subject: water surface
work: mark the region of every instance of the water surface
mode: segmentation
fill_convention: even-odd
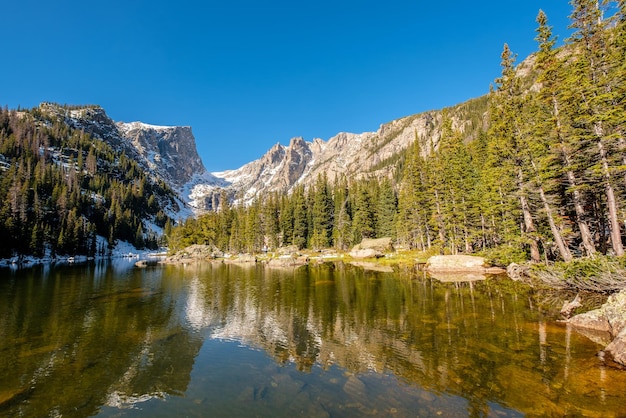
[[[626,372],[605,366],[596,355],[601,348],[538,308],[537,299],[530,288],[503,278],[469,282],[444,282],[419,274],[377,272],[341,263],[282,270],[263,267],[216,264],[138,268],[118,262],[0,271],[0,416],[50,417],[219,416],[300,416],[323,417],[374,416],[408,417],[413,416],[626,416]]]

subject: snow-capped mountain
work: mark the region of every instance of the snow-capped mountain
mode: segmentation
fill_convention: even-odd
[[[179,217],[217,209],[224,194],[236,203],[249,203],[256,197],[272,191],[288,193],[299,183],[309,187],[323,172],[331,182],[341,176],[353,179],[368,177],[382,178],[392,176],[399,158],[405,149],[417,139],[425,152],[436,148],[440,139],[443,111],[431,111],[398,119],[382,125],[376,132],[340,133],[326,141],[317,138],[309,142],[300,137],[293,138],[287,146],[276,143],[263,157],[232,170],[210,173],[206,170],[197,152],[195,140],[190,127],[152,125],[140,122],[115,122],[98,106],[73,107],[69,109],[46,102],[40,106],[41,111],[63,118],[67,124],[108,142],[115,149],[134,159],[157,180],[162,180],[178,193],[187,208],[180,211]],[[486,98],[479,98],[444,110],[452,120],[454,128],[464,133],[466,139],[472,139],[486,123]]]
[[[182,204],[177,217],[185,217],[192,214],[192,210],[205,209],[206,204],[198,208],[193,207],[194,202],[189,197],[194,186],[217,188],[227,186],[224,181],[207,172],[197,152],[195,140],[191,128],[187,126],[162,126],[152,125],[141,122],[115,122],[106,113],[104,109],[98,106],[91,106],[66,108],[55,104],[44,103],[39,106],[41,112],[64,120],[66,124],[73,128],[79,129],[97,138],[105,141],[116,150],[135,160],[157,180],[162,180],[180,196]]]

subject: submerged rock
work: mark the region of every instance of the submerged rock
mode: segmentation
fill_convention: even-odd
[[[626,289],[609,296],[607,302],[598,309],[574,316],[568,321],[573,327],[580,329],[584,335],[589,331],[608,333],[611,341],[606,347],[604,352],[617,363],[626,366]]]
[[[271,259],[267,262],[267,266],[272,267],[286,268],[289,267],[297,267],[305,265],[309,262],[309,258],[306,256],[294,256],[286,255],[280,257]]]

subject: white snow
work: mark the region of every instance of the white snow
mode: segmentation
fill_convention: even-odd
[[[61,263],[72,264],[85,262],[94,259],[81,255],[69,256],[65,255],[53,257],[48,253],[40,258],[29,256],[14,257],[7,259],[0,259],[0,267],[8,267],[15,269],[22,267],[28,267],[40,264]],[[158,250],[149,250],[145,249],[141,250],[136,249],[132,244],[124,241],[118,241],[117,245],[113,248],[109,255],[103,256],[97,255],[95,259],[109,258],[114,259],[125,259],[129,260],[142,259],[158,257],[167,250],[163,248]],[[97,236],[97,249],[103,248],[107,248],[107,239],[101,236]],[[151,226],[158,229],[156,225]]]
[[[122,131],[127,132],[134,129],[152,130],[161,131],[167,130],[171,130],[176,128],[176,126],[172,126],[156,125],[149,124],[139,121],[132,122],[117,122],[117,125]]]

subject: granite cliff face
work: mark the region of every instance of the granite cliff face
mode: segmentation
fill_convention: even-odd
[[[180,188],[192,179],[194,175],[206,172],[203,163],[197,153],[195,139],[189,126],[180,127],[176,126],[170,127],[156,126],[138,122],[127,123],[117,122],[116,126],[122,137],[134,147],[152,172],[156,172],[173,187]]]

